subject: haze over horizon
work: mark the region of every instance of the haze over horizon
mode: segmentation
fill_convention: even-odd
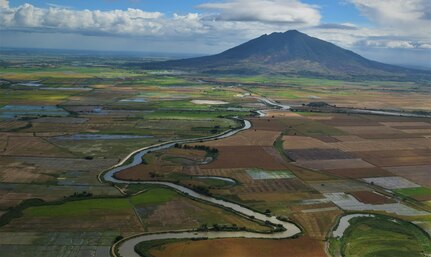
[[[220,52],[261,35],[296,29],[308,34],[357,52],[367,58],[387,63],[412,66],[431,67],[431,2],[424,0],[395,1],[347,0],[333,0],[329,1],[317,0],[228,0],[224,1],[208,0],[193,0],[186,3],[169,0],[153,2],[141,0],[117,1],[118,0],[68,1],[18,0],[14,1],[0,0],[0,47],[19,47],[88,50],[157,52],[194,54],[212,54]]]

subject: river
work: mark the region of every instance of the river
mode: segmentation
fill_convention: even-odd
[[[291,222],[282,221],[273,216],[268,216],[250,209],[241,205],[198,193],[186,187],[169,182],[149,181],[136,181],[120,180],[115,178],[115,174],[123,170],[133,167],[142,163],[142,157],[148,153],[165,149],[172,147],[176,144],[181,144],[202,142],[221,139],[229,137],[247,129],[251,128],[251,123],[247,120],[242,120],[244,125],[240,128],[234,129],[218,135],[191,139],[179,140],[161,143],[139,149],[131,153],[118,164],[113,167],[102,176],[105,181],[120,184],[139,184],[158,185],[171,188],[190,197],[229,209],[237,213],[248,216],[260,221],[269,222],[276,226],[281,226],[286,229],[280,232],[266,233],[261,233],[242,231],[222,231],[218,232],[214,231],[205,232],[189,231],[183,231],[149,234],[147,233],[123,239],[112,247],[118,247],[119,254],[123,257],[140,257],[133,249],[139,242],[167,239],[187,239],[206,238],[210,239],[223,238],[256,238],[277,239],[288,238],[301,233],[300,228]],[[349,215],[342,218],[339,225],[333,234],[340,236],[348,225],[348,220],[356,215]],[[353,109],[352,112],[386,115],[406,115],[406,113]],[[289,110],[291,106],[278,103],[270,99],[264,98],[259,98],[259,100],[269,105],[277,107],[283,110]],[[265,116],[265,112],[262,110],[256,111],[260,117]]]
[[[176,144],[194,143],[221,139],[229,137],[247,129],[251,128],[251,123],[247,120],[243,120],[243,126],[215,136],[205,137],[193,139],[188,139],[166,142],[142,148],[131,153],[118,164],[108,171],[103,174],[103,178],[106,182],[110,182],[120,184],[139,184],[158,185],[168,187],[187,195],[192,198],[198,199],[221,207],[229,209],[237,213],[251,217],[252,216],[257,220],[264,222],[270,222],[276,226],[281,226],[285,228],[285,231],[270,233],[260,233],[243,231],[227,232],[218,232],[214,231],[206,232],[196,232],[192,231],[149,234],[143,234],[135,237],[123,239],[119,243],[118,250],[121,257],[140,257],[134,250],[135,245],[140,242],[163,239],[190,239],[203,237],[212,239],[219,238],[264,238],[273,239],[288,238],[301,233],[300,228],[290,222],[280,220],[273,216],[268,216],[235,203],[219,199],[198,193],[186,187],[169,182],[143,181],[138,181],[120,180],[115,178],[115,174],[123,170],[133,167],[142,163],[142,157],[148,153],[165,149],[172,147]]]

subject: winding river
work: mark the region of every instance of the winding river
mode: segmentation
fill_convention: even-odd
[[[132,167],[141,164],[143,156],[148,153],[165,149],[172,147],[176,144],[192,143],[217,140],[229,137],[252,127],[249,120],[242,120],[244,125],[240,128],[234,129],[218,135],[214,136],[180,140],[162,143],[142,148],[131,153],[119,163],[103,174],[103,181],[121,184],[139,184],[158,185],[168,187],[180,192],[192,198],[207,202],[233,211],[241,215],[252,217],[256,220],[264,222],[269,222],[276,226],[282,226],[285,230],[280,232],[268,233],[260,233],[243,231],[223,232],[210,231],[206,232],[182,231],[176,232],[149,234],[143,234],[123,239],[113,246],[114,249],[116,246],[121,257],[140,257],[134,250],[135,245],[141,242],[164,239],[182,239],[205,238],[213,239],[220,238],[260,238],[275,239],[288,238],[301,233],[300,228],[290,222],[280,220],[273,216],[267,216],[243,206],[234,203],[198,193],[186,187],[169,182],[143,181],[136,181],[122,180],[115,178],[115,174],[121,171]]]
[[[121,171],[135,166],[141,164],[143,156],[148,153],[165,149],[172,147],[176,144],[195,143],[221,139],[229,137],[252,127],[249,120],[241,120],[243,124],[242,128],[233,129],[219,135],[199,138],[179,140],[161,143],[139,149],[131,153],[119,163],[103,174],[103,181],[121,184],[139,184],[158,185],[171,188],[192,198],[207,202],[233,211],[241,215],[252,217],[256,220],[264,222],[270,222],[274,227],[281,226],[286,230],[280,232],[266,233],[262,233],[242,231],[230,231],[222,232],[210,231],[206,232],[196,231],[182,231],[162,233],[154,233],[152,234],[146,233],[126,238],[114,244],[113,249],[116,248],[120,256],[125,257],[140,257],[133,249],[139,242],[167,239],[187,239],[206,238],[210,239],[223,238],[254,238],[277,239],[288,238],[301,233],[301,229],[289,221],[282,221],[273,216],[267,216],[243,206],[234,203],[198,193],[186,187],[169,182],[149,181],[136,181],[122,180],[115,178],[115,174]],[[266,98],[260,98],[258,99],[266,104],[277,107],[283,110],[289,110],[291,106],[281,104]],[[402,114],[396,112],[374,111],[373,114],[388,115],[397,115]],[[260,110],[256,113],[261,117],[265,116],[264,110]],[[359,113],[364,112],[364,110],[355,110]],[[227,181],[232,179],[226,178],[222,179]],[[200,178],[205,178],[205,176],[200,176]]]

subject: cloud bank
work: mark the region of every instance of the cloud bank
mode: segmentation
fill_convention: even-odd
[[[196,6],[198,13],[168,14],[131,8],[123,10],[77,10],[63,6],[53,5],[43,8],[28,4],[11,7],[8,0],[0,0],[0,33],[8,36],[21,33],[20,39],[25,32],[29,35],[37,33],[53,34],[74,35],[83,43],[82,38],[110,37],[111,41],[123,42],[128,38],[130,42],[148,42],[141,47],[146,47],[155,42],[165,46],[170,42],[174,47],[179,42],[183,42],[182,46],[187,46],[186,41],[190,46],[184,50],[180,48],[176,51],[192,52],[198,49],[208,52],[217,52],[262,34],[293,29],[299,29],[309,34],[351,49],[406,49],[413,50],[420,49],[430,51],[431,44],[431,0],[344,0],[356,7],[359,12],[371,22],[371,27],[351,23],[347,20],[343,23],[321,23],[322,17],[319,6],[304,3],[299,0],[227,0],[220,2],[209,2]],[[5,41],[10,46],[13,40],[9,38]]]
[[[233,0],[220,3],[208,3],[199,5],[198,8],[205,10],[216,11],[217,13],[216,18],[221,20],[234,21],[250,21],[276,23],[287,23],[303,25],[316,25],[320,23],[321,16],[317,7],[312,5],[302,3],[296,0],[256,0],[252,1],[246,0]]]

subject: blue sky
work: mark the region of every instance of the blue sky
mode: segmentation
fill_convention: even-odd
[[[0,0],[0,47],[22,47],[124,51],[167,52],[201,54],[216,53],[266,33],[295,29],[355,51],[369,58],[390,63],[426,66],[431,67],[431,1],[427,0],[255,0],[102,0],[53,0],[49,1],[37,0]]]

